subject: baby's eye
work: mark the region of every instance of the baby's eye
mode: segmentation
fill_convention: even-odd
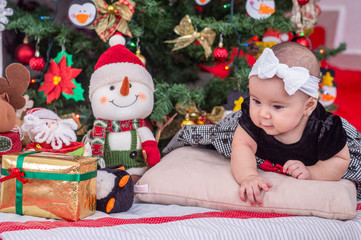
[[[116,88],[114,86],[110,86],[110,90],[114,90]]]
[[[279,105],[275,105],[272,107],[278,110],[282,109],[284,107]]]
[[[256,99],[251,99],[253,100],[255,104],[261,104],[259,103],[261,102]]]

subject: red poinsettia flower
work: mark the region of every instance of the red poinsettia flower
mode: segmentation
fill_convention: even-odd
[[[48,72],[44,76],[44,82],[37,91],[43,91],[45,96],[47,95],[46,103],[51,103],[54,99],[58,99],[61,93],[73,95],[73,88],[76,88],[75,84],[71,80],[77,77],[83,69],[70,68],[72,67],[67,65],[65,56],[63,56],[58,65],[52,58]]]

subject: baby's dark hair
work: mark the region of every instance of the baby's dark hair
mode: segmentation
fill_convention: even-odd
[[[312,51],[308,48],[298,43],[294,42],[283,42],[275,45],[271,48],[278,59],[279,59],[280,63],[286,64],[290,67],[296,66],[305,68],[309,70],[310,74],[316,77],[320,78],[320,68],[319,63],[316,57]]]

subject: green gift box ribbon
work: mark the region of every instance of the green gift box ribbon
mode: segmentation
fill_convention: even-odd
[[[52,173],[35,172],[27,171],[23,171],[22,166],[23,168],[23,163],[26,156],[32,154],[41,152],[39,151],[34,151],[32,152],[24,153],[18,156],[17,163],[16,167],[24,174],[23,178],[26,179],[54,180],[63,181],[74,181],[78,182],[88,180],[93,178],[97,176],[97,170],[91,172],[80,174],[74,174]],[[17,177],[16,182],[16,190],[15,209],[17,214],[23,215],[23,184]],[[1,171],[2,176],[6,176],[11,175],[6,169],[2,168]]]

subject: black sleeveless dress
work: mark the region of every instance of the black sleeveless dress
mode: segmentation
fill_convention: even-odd
[[[251,120],[249,112],[249,98],[246,98],[242,104],[242,114],[239,120],[239,123],[246,132],[254,139],[257,144],[257,149],[256,156],[263,159],[267,159],[274,164],[279,164],[283,166],[288,160],[298,160],[309,166],[316,164],[320,160],[326,160],[334,156],[345,147],[347,136],[342,124],[340,117],[326,111],[323,106],[319,103],[314,111],[309,117],[304,131],[299,141],[291,144],[285,144],[279,141],[273,136],[267,135],[263,129],[257,127]]]

